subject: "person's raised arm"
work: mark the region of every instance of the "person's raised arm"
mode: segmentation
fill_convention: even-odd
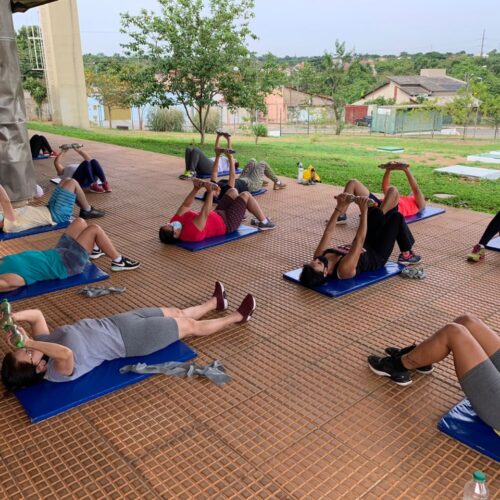
[[[193,187],[180,206],[176,213],[177,216],[181,216],[191,209],[193,203],[196,195],[202,187],[204,187],[205,183],[199,179],[193,177],[192,181],[193,183]]]
[[[336,196],[337,203],[335,208],[328,222],[321,239],[314,253],[314,258],[322,255],[326,249],[328,249],[331,244],[331,241],[336,227],[337,221],[339,216],[345,214],[346,210],[353,199],[352,195],[346,193],[342,193]]]
[[[33,309],[31,310],[25,310],[12,313],[12,319],[16,322],[24,321],[30,324],[33,337],[49,334],[49,330],[44,316],[42,312],[38,309]]]
[[[56,158],[54,160],[54,166],[58,175],[60,176],[63,175],[64,170],[63,159],[64,155],[67,153],[67,149],[63,148]]]
[[[3,186],[0,185],[0,205],[2,208],[5,219],[11,221],[15,221],[15,214],[9,197]]]
[[[192,222],[198,230],[203,231],[206,225],[206,222],[211,211],[212,211],[213,201],[214,194],[220,193],[220,188],[217,184],[213,183],[204,183],[207,191],[207,196],[206,196],[201,210],[197,216],[193,218]]]
[[[360,222],[354,239],[348,252],[341,260],[338,269],[338,276],[343,279],[348,279],[354,277],[356,274],[356,270],[366,237],[367,231],[367,220],[369,197],[355,197],[355,203],[360,207]]]
[[[90,155],[82,148],[84,147],[81,147],[77,148],[73,148],[85,161],[89,161],[92,159]]]
[[[234,188],[235,186],[236,176],[235,167],[235,163],[232,151],[234,151],[231,149],[227,149],[226,151],[226,155],[229,161],[229,177],[228,184],[230,188]]]
[[[382,180],[382,185],[381,185],[383,193],[386,194],[390,186],[390,179],[392,170],[390,166],[389,167],[390,163],[386,164],[379,165],[379,167],[384,169],[384,174]]]

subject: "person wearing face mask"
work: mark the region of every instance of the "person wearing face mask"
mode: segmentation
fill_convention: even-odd
[[[356,196],[345,192],[337,195],[337,205],[334,210],[316,250],[312,261],[304,265],[300,277],[300,282],[304,285],[311,288],[322,285],[329,279],[350,279],[363,272],[376,270],[384,267],[392,252],[396,241],[402,253],[410,252],[415,241],[406,223],[402,214],[397,211],[398,193],[389,189],[380,207],[367,196]],[[360,212],[360,220],[358,229],[351,245],[330,247],[339,216],[345,215],[347,209],[352,202],[358,205]],[[420,257],[416,256],[414,264],[421,261]]]
[[[234,162],[231,150],[216,148],[216,157],[212,173],[216,176],[219,158],[223,152],[228,156],[231,165],[230,174],[230,187],[221,199],[216,209],[213,209],[213,198],[220,193],[220,188],[215,182],[192,179],[193,187],[175,214],[168,223],[160,227],[159,238],[165,244],[173,243],[177,240],[188,242],[197,242],[212,237],[219,236],[236,231],[245,217],[247,209],[255,216],[255,225],[262,230],[274,229],[275,225],[265,215],[258,203],[249,192],[239,193],[234,187],[235,177]],[[202,188],[206,189],[207,195],[204,200],[202,208],[199,212],[192,210],[192,205],[197,194]]]

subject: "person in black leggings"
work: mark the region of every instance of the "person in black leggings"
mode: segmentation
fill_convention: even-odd
[[[40,154],[49,155],[54,158],[58,154],[54,152],[45,136],[34,134],[30,139],[30,147],[33,160],[36,159]]]
[[[389,190],[380,207],[375,207],[369,197],[357,196],[347,193],[342,193],[336,197],[337,205],[329,221],[318,246],[315,250],[313,260],[304,265],[300,277],[300,282],[307,287],[315,287],[324,283],[329,279],[350,279],[365,271],[372,271],[383,268],[390,256],[397,241],[401,254],[398,262],[416,264],[422,259],[411,251],[415,241],[411,232],[408,227],[402,214],[397,211],[397,192],[393,193]],[[347,246],[338,246],[329,248],[337,223],[338,218],[345,213],[351,201],[356,203],[360,210],[360,220],[358,229],[351,245]],[[402,256],[411,254],[412,258],[405,260]]]
[[[467,260],[471,262],[475,262],[484,261],[486,252],[485,246],[487,245],[489,241],[493,239],[496,235],[500,233],[500,210],[492,220],[491,220],[483,234],[478,244],[475,245],[472,250],[467,256]]]

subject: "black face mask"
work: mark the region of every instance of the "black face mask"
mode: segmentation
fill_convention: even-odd
[[[327,257],[322,255],[323,256],[318,256],[316,259],[320,261],[325,267],[326,268],[328,268],[329,261],[328,261]]]

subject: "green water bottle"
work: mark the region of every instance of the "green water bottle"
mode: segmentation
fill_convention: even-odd
[[[1,327],[4,332],[10,335],[9,341],[14,347],[19,348],[23,348],[25,344],[25,336],[20,332],[15,323],[12,317],[11,312],[12,312],[11,305],[7,299],[4,299],[0,304],[0,310],[2,313],[2,322]]]

